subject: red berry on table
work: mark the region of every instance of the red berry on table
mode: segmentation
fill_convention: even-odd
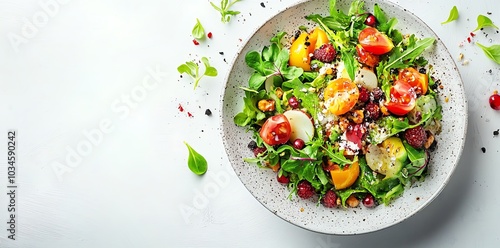
[[[500,110],[500,95],[498,93],[494,93],[496,94],[491,95],[489,99],[489,103],[492,109],[493,108],[495,110]]]
[[[210,31],[207,35],[207,37],[211,39],[213,35],[212,34]]]
[[[373,27],[376,25],[377,21],[376,17],[374,15],[370,14],[369,14],[366,19],[365,22],[366,25]]]
[[[332,190],[328,190],[325,195],[324,195],[322,199],[322,203],[325,207],[330,208],[336,207],[337,205],[337,197],[336,193]]]
[[[310,183],[310,182],[303,180],[297,184],[297,194],[300,198],[305,199],[307,199],[311,197],[315,194],[314,189]]]
[[[277,181],[280,183],[284,184],[288,184],[290,182],[289,178],[282,174],[281,177],[278,173],[277,177]]]
[[[363,205],[368,208],[371,208],[375,206],[375,200],[373,196],[374,195],[369,194],[365,196],[362,201]]]
[[[194,46],[195,45],[199,45],[199,42],[195,39],[193,39]]]

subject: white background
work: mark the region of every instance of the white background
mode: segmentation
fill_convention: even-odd
[[[227,159],[219,133],[219,106],[224,80],[234,56],[255,29],[273,15],[299,1],[295,0],[245,0],[233,6],[242,13],[226,24],[220,23],[220,15],[210,5],[208,0],[190,0],[176,1],[154,0],[143,1],[121,0],[86,1],[80,0],[0,0],[0,247],[361,247],[496,247],[500,241],[498,229],[500,197],[496,190],[500,188],[500,137],[493,137],[493,131],[500,128],[500,112],[489,108],[488,99],[494,89],[500,90],[500,66],[487,59],[473,41],[479,41],[486,45],[500,44],[500,35],[493,29],[478,31],[470,44],[466,41],[475,27],[477,14],[487,15],[500,26],[500,3],[493,0],[469,1],[419,1],[401,0],[395,2],[418,16],[432,28],[447,46],[454,58],[463,52],[467,65],[457,62],[464,82],[469,103],[469,122],[466,146],[456,172],[440,196],[422,211],[400,224],[378,232],[359,236],[328,236],[301,229],[276,217],[255,200],[235,175]],[[18,157],[16,240],[7,239],[7,129],[17,129]],[[202,78],[199,88],[193,91],[192,81],[177,74],[176,67],[185,61],[198,60],[203,56],[207,56],[220,73],[216,78]],[[187,150],[182,141],[188,142],[209,161],[209,171],[200,178],[187,169]],[[213,38],[202,41],[199,46],[193,46],[191,33],[197,17],[208,32],[213,32]],[[458,21],[441,26],[453,5],[458,6],[460,17]],[[47,10],[43,2],[56,3]],[[207,108],[213,112],[212,117],[204,114]],[[178,105],[183,105],[184,112],[179,112]]]

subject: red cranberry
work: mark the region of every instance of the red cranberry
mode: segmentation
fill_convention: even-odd
[[[257,147],[253,149],[253,152],[256,158],[259,154],[265,153],[263,152],[266,152],[267,149],[264,147]]]
[[[368,208],[371,208],[375,206],[375,200],[373,196],[374,195],[369,194],[365,196],[362,201],[363,205]]]
[[[422,148],[427,140],[427,134],[423,127],[422,126],[418,126],[414,128],[407,129],[404,134],[404,137],[408,144],[415,148],[419,149]]]
[[[301,180],[297,185],[297,194],[300,198],[305,199],[307,199],[311,197],[315,194],[314,189],[311,184],[311,183],[305,180]]]
[[[379,119],[381,115],[380,109],[378,105],[374,103],[370,102],[365,107],[365,117],[367,118],[375,121]]]
[[[277,177],[277,181],[280,183],[284,184],[288,184],[290,182],[289,178],[282,174],[281,177],[278,173]]]
[[[359,96],[358,101],[364,103],[368,101],[370,96],[368,90],[364,87],[361,86],[359,89]]]
[[[369,14],[366,19],[365,22],[366,25],[373,27],[376,25],[377,21],[376,17],[374,15],[370,14]]]
[[[292,107],[294,109],[299,108],[300,103],[299,103],[298,99],[294,96],[293,96],[289,98],[288,101],[288,102],[291,108]]]
[[[302,139],[297,138],[299,139],[294,140],[293,143],[293,147],[299,150],[301,150],[303,147],[304,149],[305,143]]]
[[[337,197],[336,193],[332,190],[328,190],[325,195],[324,195],[322,199],[322,203],[325,207],[330,208],[336,207],[337,205]]]
[[[500,95],[496,93],[496,94],[491,95],[489,99],[489,103],[492,109],[493,108],[495,110],[500,110]]]

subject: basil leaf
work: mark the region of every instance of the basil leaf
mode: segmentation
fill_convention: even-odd
[[[205,32],[204,28],[200,22],[198,18],[197,17],[197,21],[193,29],[192,30],[192,34],[195,39],[200,40],[204,38],[205,36]]]
[[[487,47],[483,45],[478,42],[475,43],[481,48],[488,58],[489,58],[495,62],[495,63],[500,64],[500,45],[493,45],[489,47]]]
[[[478,26],[471,32],[474,32],[481,29],[485,27],[492,27],[498,29],[500,29],[495,25],[494,25],[490,18],[487,17],[483,15],[479,15],[477,18],[477,20]]]
[[[190,170],[194,173],[198,175],[202,175],[206,173],[207,169],[208,168],[206,159],[192,148],[188,143],[184,141],[184,143],[187,147],[189,152],[188,162],[188,166]]]
[[[441,23],[442,24],[446,24],[458,19],[459,15],[458,10],[456,6],[453,6],[453,7],[450,12],[449,16],[447,20]]]

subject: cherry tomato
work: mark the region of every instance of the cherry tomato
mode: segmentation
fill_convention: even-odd
[[[382,55],[391,51],[394,45],[390,38],[386,35],[380,32],[376,28],[368,27],[361,31],[359,35],[358,40],[362,47],[367,51],[372,53],[376,55]]]
[[[289,122],[286,116],[282,114],[278,114],[267,119],[261,128],[259,134],[265,143],[272,146],[286,143],[290,139],[291,131],[291,127]]]
[[[397,80],[390,89],[390,100],[386,104],[388,111],[395,115],[401,116],[405,115],[409,112],[415,107],[416,101],[416,95],[415,91],[411,85],[401,80]]]
[[[420,73],[419,71],[414,68],[410,67],[400,71],[398,77],[399,80],[406,82],[412,86],[417,94],[421,94],[423,95],[427,92],[428,86],[428,76],[425,74]]]
[[[380,61],[380,60],[379,56],[371,53],[365,50],[362,46],[358,44],[356,47],[357,54],[358,56],[358,60],[359,62],[364,64],[373,68],[373,67],[377,66]]]
[[[337,115],[341,115],[346,113],[352,109],[358,101],[359,95],[359,91],[357,85],[348,78],[339,78],[330,82],[324,91],[325,106],[327,104],[328,109],[332,114]]]

